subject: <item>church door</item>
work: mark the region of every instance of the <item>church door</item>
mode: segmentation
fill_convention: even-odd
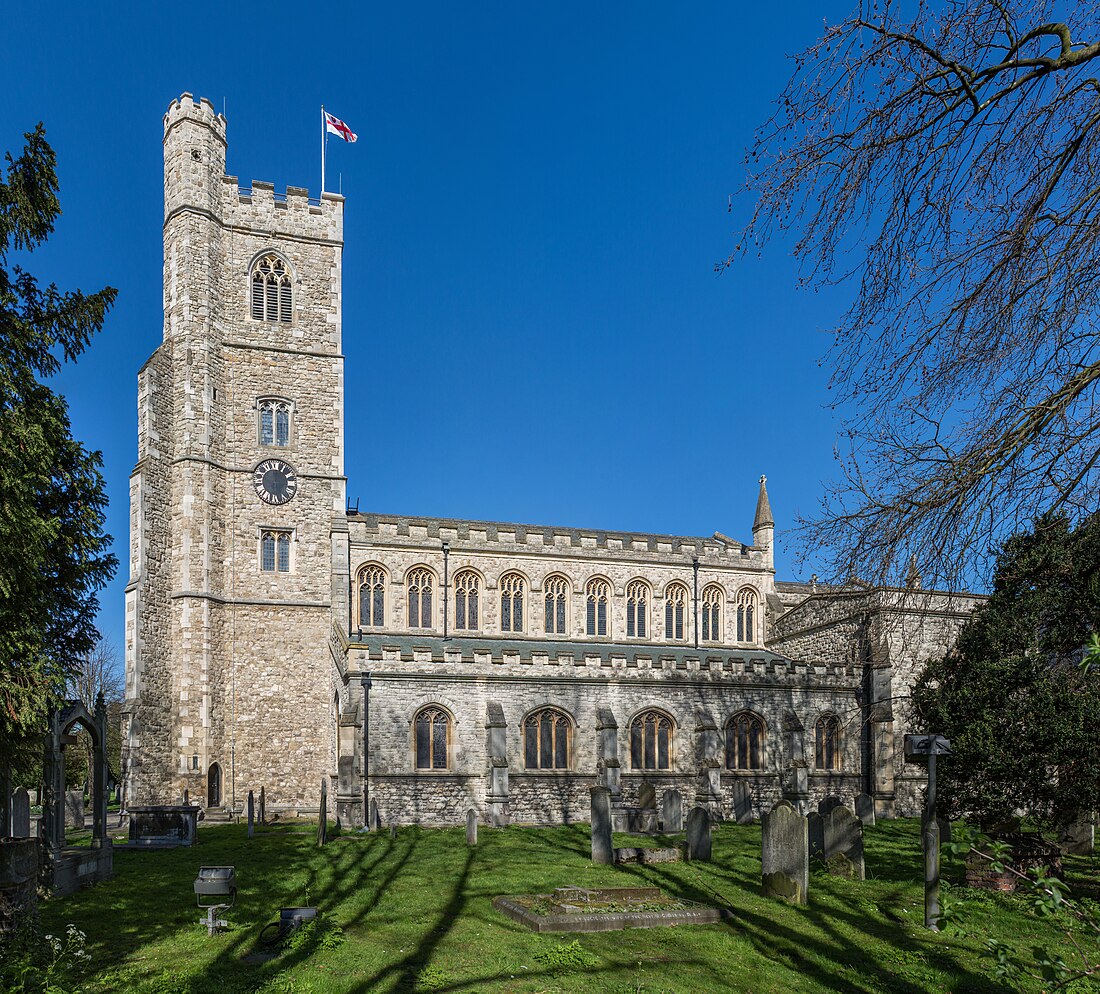
[[[217,807],[221,805],[222,801],[222,782],[221,769],[219,764],[215,762],[210,767],[208,773],[208,796],[207,803],[209,807]]]

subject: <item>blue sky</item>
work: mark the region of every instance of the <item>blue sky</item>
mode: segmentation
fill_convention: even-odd
[[[766,472],[779,533],[779,576],[797,575],[782,535],[797,513],[812,513],[831,474],[837,421],[825,407],[827,372],[818,366],[843,297],[795,290],[795,266],[782,243],[717,277],[712,264],[729,252],[736,220],[726,206],[744,180],[743,152],[792,68],[787,58],[849,12],[849,4],[821,0],[773,6],[738,4],[363,4],[346,11],[293,4],[13,4],[0,37],[0,149],[17,149],[23,132],[42,119],[58,155],[63,215],[51,243],[27,262],[36,275],[65,287],[118,287],[119,301],[90,350],[55,382],[69,400],[75,435],[103,452],[110,503],[108,523],[122,567],[101,599],[100,627],[121,646],[128,529],[128,477],[136,457],[136,372],[162,338],[162,113],[184,91],[209,97],[229,118],[229,172],[250,179],[319,188],[319,104],[346,120],[361,137],[355,146],[329,143],[328,187],[345,193],[344,325],[348,494],[366,510],[689,534],[727,533],[749,542],[758,478]]]

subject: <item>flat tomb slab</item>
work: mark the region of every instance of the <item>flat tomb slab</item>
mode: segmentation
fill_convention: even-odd
[[[559,888],[551,894],[523,895],[495,898],[492,903],[497,910],[536,932],[591,932],[641,928],[665,927],[687,924],[713,924],[730,916],[723,910],[668,897],[657,888],[635,887],[631,888]]]

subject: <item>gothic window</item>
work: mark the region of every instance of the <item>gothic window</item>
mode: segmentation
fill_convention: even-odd
[[[290,571],[291,532],[283,530],[264,530],[261,535],[261,569],[265,572],[278,572],[285,573]]]
[[[569,769],[571,756],[572,722],[562,711],[547,707],[534,712],[525,719],[523,727],[525,762],[526,769]]]
[[[434,581],[433,575],[427,568],[419,567],[409,572],[407,580],[408,624],[409,628],[432,628],[432,593]]]
[[[648,585],[644,581],[636,580],[630,583],[627,588],[626,615],[627,637],[647,638],[648,606],[650,597]]]
[[[607,581],[600,579],[592,579],[586,586],[586,631],[589,636],[607,637],[609,627],[609,609],[610,587]]]
[[[569,587],[569,582],[564,576],[556,575],[547,578],[544,583],[545,603],[545,633],[562,635],[567,633],[567,599]]]
[[[765,732],[763,720],[756,714],[745,711],[734,715],[726,725],[726,768],[733,770],[760,770],[764,768],[764,754]]]
[[[288,323],[292,320],[291,293],[291,274],[285,262],[273,253],[259,258],[253,265],[251,276],[251,315],[254,320]]]
[[[477,630],[479,626],[479,578],[477,574],[469,570],[464,570],[456,574],[454,579],[455,599],[455,622],[454,626],[456,630]]]
[[[737,642],[755,643],[757,602],[756,591],[747,587],[739,591],[737,598]]]
[[[630,726],[631,765],[633,769],[654,770],[666,770],[671,768],[673,725],[671,719],[660,711],[650,710],[641,713],[634,718]]]
[[[382,627],[385,623],[385,574],[381,567],[369,564],[361,569],[358,576],[359,627]]]
[[[263,445],[285,447],[289,445],[292,407],[289,402],[278,399],[265,399],[258,402],[259,422],[259,442]]]
[[[815,728],[815,765],[818,770],[836,771],[841,769],[840,736],[840,725],[839,720],[835,715],[827,714],[817,720]]]
[[[683,641],[685,631],[684,624],[688,592],[686,587],[679,583],[673,583],[666,589],[665,598],[665,635],[668,640]]]
[[[500,585],[501,611],[501,631],[506,632],[521,633],[524,629],[524,595],[525,585],[523,577],[517,573],[507,573],[501,578]]]
[[[450,734],[450,717],[444,710],[435,706],[430,706],[421,710],[414,719],[415,753],[415,769],[420,770],[446,770],[448,766],[448,758]]]
[[[702,641],[721,641],[723,637],[721,623],[721,607],[724,600],[724,592],[718,585],[709,585],[703,590],[701,618],[702,636]]]

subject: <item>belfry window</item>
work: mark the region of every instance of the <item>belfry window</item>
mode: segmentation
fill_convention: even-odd
[[[284,447],[290,445],[291,414],[292,407],[289,402],[277,399],[265,399],[258,402],[259,422],[259,441],[261,445]]]
[[[291,275],[285,262],[276,255],[270,254],[260,258],[254,263],[251,274],[251,315],[254,320],[287,323],[292,321],[292,302]]]
[[[649,589],[646,583],[640,580],[634,580],[627,586],[626,615],[627,637],[645,638],[647,634],[647,627],[649,596]]]
[[[589,636],[605,637],[608,633],[609,627],[609,609],[610,587],[606,580],[594,579],[588,582],[586,589],[586,631]]]
[[[439,707],[426,707],[418,713],[414,721],[415,753],[415,769],[420,770],[447,770],[448,760],[450,733],[450,719],[448,714]]]
[[[523,727],[525,763],[526,769],[569,769],[571,754],[572,722],[564,713],[554,708],[544,708],[531,714],[525,719]]]
[[[382,627],[385,622],[385,574],[380,566],[373,565],[363,567],[359,574],[359,627]]]
[[[840,732],[840,722],[836,715],[828,714],[819,718],[815,726],[815,765],[818,770],[837,771],[841,769]]]
[[[684,622],[688,595],[687,589],[683,584],[673,583],[667,588],[665,596],[665,638],[672,641],[683,641],[685,634]]]
[[[456,574],[454,579],[455,597],[455,621],[454,626],[456,630],[477,630],[479,626],[479,577],[471,571],[467,570]]]
[[[721,606],[724,600],[724,593],[721,588],[715,585],[710,585],[704,589],[702,599],[701,623],[702,631],[702,641],[720,641],[722,637],[721,616]]]
[[[633,769],[654,770],[666,770],[671,768],[673,729],[672,721],[667,715],[655,710],[650,710],[641,713],[634,718],[630,726],[631,765]]]
[[[411,570],[408,575],[407,585],[408,627],[413,628],[431,628],[433,616],[432,611],[432,594],[434,579],[433,575],[428,569],[422,567]]]
[[[567,633],[567,596],[569,584],[565,577],[559,575],[548,577],[544,583],[545,603],[545,633],[562,635]]]
[[[764,753],[765,731],[763,721],[758,715],[747,711],[734,715],[728,722],[726,728],[726,768],[733,770],[760,770],[764,768]]]
[[[283,530],[264,530],[261,535],[261,570],[265,572],[290,572],[291,532]]]
[[[502,632],[521,633],[524,629],[524,579],[519,573],[507,573],[501,578],[500,585],[501,611],[501,628]]]
[[[753,643],[756,641],[756,615],[757,603],[756,592],[751,588],[744,588],[737,594],[737,642]]]

